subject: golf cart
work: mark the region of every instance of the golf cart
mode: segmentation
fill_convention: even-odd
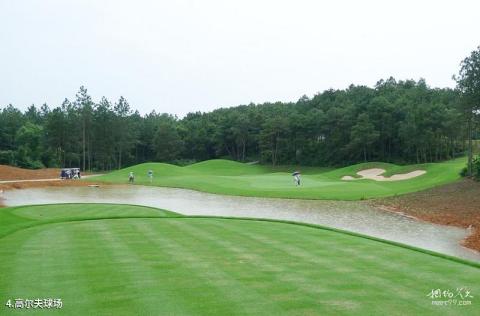
[[[61,169],[61,176],[60,174],[61,179],[80,179],[81,177],[80,168],[65,168]]]

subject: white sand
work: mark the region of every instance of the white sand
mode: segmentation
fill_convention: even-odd
[[[371,168],[373,169],[368,169],[357,172],[360,178],[355,178],[350,176],[346,176],[342,177],[342,180],[348,180],[346,181],[365,179],[369,179],[377,181],[394,181],[405,180],[420,176],[427,172],[424,170],[416,170],[408,173],[402,174],[397,174],[387,177],[380,175],[386,172],[386,170],[378,168]]]

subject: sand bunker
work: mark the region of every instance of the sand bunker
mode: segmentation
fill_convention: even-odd
[[[394,181],[405,180],[420,176],[427,172],[424,170],[416,170],[408,173],[391,175],[391,177],[387,177],[380,175],[386,172],[386,170],[378,168],[371,168],[373,169],[368,169],[357,172],[360,178],[355,178],[350,176],[346,176],[342,177],[342,180],[348,180],[346,181],[352,180],[369,179],[377,181]]]

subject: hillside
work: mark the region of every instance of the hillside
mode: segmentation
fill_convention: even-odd
[[[60,169],[53,168],[32,170],[19,168],[6,165],[0,165],[0,181],[5,180],[20,180],[43,179],[49,179],[58,178],[60,174]]]
[[[419,192],[377,200],[375,204],[381,207],[385,207],[389,210],[406,214],[426,221],[444,225],[456,226],[466,228],[470,227],[471,233],[469,237],[465,240],[464,245],[475,250],[480,251],[480,183],[469,179],[463,179],[463,180]]]
[[[135,173],[135,184],[193,189],[206,192],[231,195],[308,199],[355,200],[389,196],[418,191],[459,180],[459,172],[465,163],[465,158],[445,162],[404,166],[382,163],[373,163],[359,164],[334,170],[326,170],[321,168],[311,169],[302,174],[302,185],[298,187],[294,185],[291,174],[295,169],[302,172],[302,168],[294,167],[290,170],[274,169],[267,166],[246,164],[227,160],[215,160],[205,161],[185,167],[180,167],[163,163],[147,163],[134,166],[124,169],[96,178],[96,180],[107,183],[127,183],[129,171]],[[371,168],[383,168],[386,176],[418,170],[425,170],[426,174],[408,180],[385,182],[364,179],[356,181],[345,181],[341,180],[343,176],[356,176],[356,172]],[[149,169],[155,174],[151,183],[147,175]]]

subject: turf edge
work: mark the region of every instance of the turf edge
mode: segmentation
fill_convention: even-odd
[[[164,217],[150,216],[126,217],[116,216],[92,218],[75,218],[67,220],[53,220],[30,224],[11,231],[0,236],[0,239],[5,237],[18,231],[43,225],[72,222],[117,219],[150,218],[153,219],[196,219],[217,219],[230,220],[253,221],[259,221],[275,223],[279,223],[302,226],[318,229],[326,230],[334,232],[362,238],[395,246],[400,247],[433,256],[460,263],[480,269],[480,263],[460,258],[413,246],[401,243],[367,235],[326,226],[314,224],[285,220],[281,220],[262,218],[240,217],[216,216],[212,216],[196,215],[186,216],[170,211],[148,206],[129,204],[92,203],[63,203],[53,205],[86,204],[113,205],[123,205],[139,207],[145,207],[150,209],[170,212],[172,216]],[[37,204],[39,205],[17,206],[11,209],[19,209],[32,206],[47,206],[53,204]]]

